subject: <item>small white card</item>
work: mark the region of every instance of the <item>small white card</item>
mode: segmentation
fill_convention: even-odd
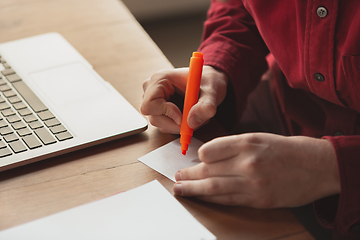
[[[182,155],[181,148],[180,139],[177,139],[149,153],[139,158],[138,160],[167,177],[176,183],[175,177],[175,173],[179,170],[183,168],[190,167],[200,163],[197,152],[200,147],[203,143],[195,138],[192,138],[191,143],[188,148],[186,155]]]
[[[37,240],[116,240],[120,239],[133,240],[163,240],[214,240],[217,238],[195,219],[163,186],[156,180],[151,182],[137,188],[111,196],[107,198],[87,204],[9,229],[0,231],[0,240],[22,240],[26,239]]]

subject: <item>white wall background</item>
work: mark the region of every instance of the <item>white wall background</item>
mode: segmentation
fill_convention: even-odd
[[[136,17],[138,21],[154,20],[168,17],[185,15],[207,10],[210,4],[210,0],[122,0],[132,13]]]

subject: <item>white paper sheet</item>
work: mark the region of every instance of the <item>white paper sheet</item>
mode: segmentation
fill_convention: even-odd
[[[135,239],[178,240],[212,240],[217,238],[197,221],[165,188],[156,180],[137,188],[111,196],[107,198],[81,206],[3,231],[0,231],[0,240],[86,240],[130,240]]]
[[[196,138],[192,138],[191,143],[185,156],[181,152],[181,148],[180,139],[177,139],[137,159],[142,162],[151,168],[157,171],[170,179],[175,182],[175,173],[180,169],[196,165],[201,162],[199,161],[197,151],[203,143]]]

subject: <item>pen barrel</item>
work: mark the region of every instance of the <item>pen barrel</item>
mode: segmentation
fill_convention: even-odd
[[[190,140],[193,133],[193,129],[188,126],[187,120],[189,112],[192,106],[198,102],[200,86],[203,66],[204,61],[203,58],[203,54],[198,52],[194,52],[190,60],[189,70],[186,87],[184,103],[183,112],[183,116],[180,133],[181,134],[180,141],[181,143],[190,144]]]

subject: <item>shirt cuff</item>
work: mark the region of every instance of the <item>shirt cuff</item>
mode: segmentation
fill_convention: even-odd
[[[360,171],[359,173],[360,165],[360,136],[340,136],[336,137],[326,136],[322,138],[329,140],[332,144],[336,154],[341,187],[341,194],[321,199],[314,203],[314,210],[320,224],[327,228],[333,228],[335,235],[353,235],[360,236]]]

